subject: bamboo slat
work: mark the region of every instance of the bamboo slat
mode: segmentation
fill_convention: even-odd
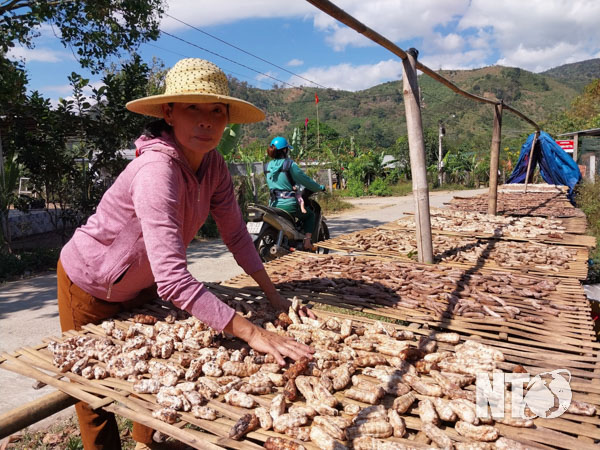
[[[482,239],[466,236],[434,234],[433,238],[434,254],[434,262],[467,270],[475,268],[484,271],[503,271],[576,278],[582,280],[587,278],[589,250],[583,247],[556,246],[539,242],[533,243],[523,243],[516,241],[493,239]],[[380,227],[375,227],[354,232],[316,243],[317,247],[360,255],[380,256],[405,261],[416,261],[416,239],[414,231]],[[534,262],[539,256],[540,262]]]
[[[595,247],[596,243],[594,236],[577,234],[563,224],[559,225],[565,230],[552,231],[553,227],[558,226],[558,220],[539,217],[516,217],[505,224],[506,218],[477,213],[474,215],[472,211],[462,211],[456,210],[432,209],[432,234],[463,236],[469,236],[477,238],[488,238],[538,242],[557,245]],[[410,214],[398,220],[382,225],[382,229],[389,229],[414,230],[414,219]],[[538,226],[528,222],[534,219],[541,221],[547,220],[552,225],[542,225]],[[497,225],[494,221],[498,221]]]
[[[585,218],[585,214],[581,210],[574,207],[568,199],[565,193],[555,192],[507,192],[503,190],[499,190],[497,204],[497,214],[516,216],[537,216],[542,217],[565,218],[576,217]],[[483,213],[487,212],[488,193],[472,197],[465,197],[455,196],[450,203],[450,209],[456,210],[473,211]]]

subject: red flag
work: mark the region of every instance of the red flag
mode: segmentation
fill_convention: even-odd
[[[307,127],[309,120],[307,117],[305,120],[305,127]]]
[[[318,104],[319,103],[319,99],[317,94],[315,92],[315,104]]]

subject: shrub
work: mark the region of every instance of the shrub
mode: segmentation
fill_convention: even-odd
[[[588,229],[589,233],[595,236],[598,244],[595,249],[590,252],[588,279],[586,281],[590,283],[596,283],[600,282],[600,177],[596,177],[595,183],[585,182],[578,186],[576,194],[576,204],[586,215],[589,228]]]
[[[385,179],[381,178],[377,178],[368,186],[368,192],[370,195],[381,196],[388,196],[392,195],[392,191],[388,183]]]
[[[0,254],[0,281],[4,281],[14,279],[26,275],[47,270],[55,269],[60,253],[60,249],[40,249],[31,250],[17,250],[13,253],[4,252]]]
[[[347,189],[350,195],[351,196],[356,197],[360,197],[364,195],[365,195],[364,185],[362,181],[358,179],[354,178],[350,178],[347,183]]]

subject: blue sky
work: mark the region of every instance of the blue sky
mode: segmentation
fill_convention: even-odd
[[[469,69],[498,64],[523,68],[536,72],[567,63],[600,57],[600,1],[594,0],[334,0],[335,4],[402,48],[416,47],[420,52],[420,61],[434,69]],[[326,15],[304,0],[168,0],[168,14],[324,87],[357,91],[387,81],[400,79],[401,63],[397,57]],[[264,75],[269,75],[290,85],[312,85],[275,66],[251,57],[168,17],[164,17],[160,28],[167,32],[238,63],[232,62],[166,35],[155,42],[142,45],[139,51],[148,63],[157,56],[169,67],[183,57],[201,57],[212,61],[237,78],[264,89],[283,84]],[[73,70],[87,77],[94,86],[100,85],[100,76],[91,74],[80,68],[70,49],[62,46],[50,27],[44,26],[33,50],[17,47],[10,52],[11,59],[24,59],[30,82],[29,89],[37,90],[54,101],[70,95],[67,77]]]

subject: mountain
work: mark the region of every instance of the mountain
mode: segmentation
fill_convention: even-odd
[[[387,149],[401,136],[407,134],[401,80],[385,83],[357,92],[328,89],[274,87],[276,88],[262,91],[232,77],[230,84],[232,95],[248,100],[267,112],[267,118],[264,122],[245,126],[245,142],[257,140],[266,144],[268,139],[278,134],[291,137],[294,128],[304,129],[305,118],[309,118],[309,136],[316,120],[315,92],[319,98],[319,116],[321,133],[328,126],[344,137],[353,136],[359,145]],[[479,96],[492,99],[502,99],[543,127],[544,123],[567,109],[574,98],[581,93],[584,86],[595,78],[600,78],[600,58],[561,66],[538,74],[519,68],[493,66],[469,70],[443,70],[439,73],[464,90]],[[428,129],[437,131],[439,121],[443,121],[446,131],[446,142],[457,145],[467,142],[473,145],[489,147],[493,122],[493,110],[491,105],[477,102],[458,95],[442,84],[423,74],[418,77],[421,93],[423,126]],[[532,126],[506,110],[503,115],[503,139],[518,138],[533,131]]]
[[[584,86],[588,84],[592,81],[600,77],[600,58],[593,59],[564,65],[542,72],[543,75],[547,75],[575,88],[578,90],[582,90]]]

